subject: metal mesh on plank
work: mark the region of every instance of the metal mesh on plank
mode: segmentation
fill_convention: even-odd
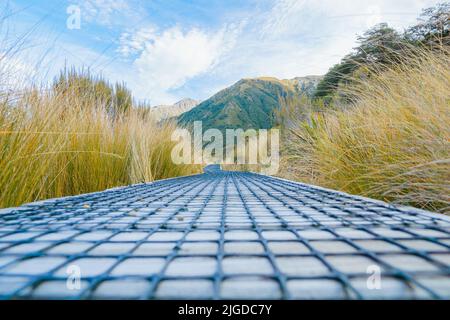
[[[34,203],[0,212],[0,299],[54,298],[61,299],[93,299],[116,298],[143,299],[171,299],[176,298],[209,299],[245,298],[254,299],[353,299],[389,298],[402,299],[420,298],[429,299],[450,298],[450,219],[444,216],[412,209],[399,208],[384,203],[285,180],[255,174],[211,170],[203,174],[114,189],[101,192]],[[381,289],[370,289],[367,284],[368,272],[373,265],[381,270]],[[67,282],[72,265],[81,270],[81,288],[69,289]]]

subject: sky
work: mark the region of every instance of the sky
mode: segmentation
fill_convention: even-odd
[[[283,79],[309,75],[322,75],[355,47],[357,36],[380,22],[386,22],[400,31],[414,23],[422,10],[443,1],[424,0],[201,0],[0,0],[0,54],[8,57],[2,60],[14,73],[16,79],[48,84],[64,67],[88,68],[94,74],[98,74],[113,82],[124,82],[132,91],[135,98],[153,105],[170,104],[187,97],[199,100],[205,100],[218,91],[244,78],[271,76]]]

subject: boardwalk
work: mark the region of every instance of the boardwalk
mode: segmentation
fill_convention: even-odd
[[[209,168],[204,174],[118,188],[101,192],[40,202],[0,211],[0,298],[67,298],[71,299],[110,298],[154,299],[191,298],[217,299],[228,298],[275,299],[305,299],[328,298],[338,299],[383,298],[450,298],[450,217],[408,208],[398,208],[379,202],[312,186],[250,173],[225,172]],[[381,289],[377,285],[378,270],[381,278]],[[77,280],[78,270],[81,274],[79,288]]]

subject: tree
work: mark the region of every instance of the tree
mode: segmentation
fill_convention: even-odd
[[[430,8],[424,9],[418,20],[419,21],[416,25],[409,28],[405,33],[405,37],[410,41],[416,44],[423,44],[432,47],[443,45],[450,45],[450,3],[446,2]]]
[[[65,68],[61,72],[58,78],[53,82],[53,89],[54,93],[68,99],[75,99],[82,104],[82,107],[90,107],[94,105],[102,105],[108,108],[111,104],[113,91],[110,84],[101,77],[95,77],[87,70],[77,70],[74,68],[69,69]]]
[[[358,37],[359,46],[355,48],[356,52],[354,56],[354,60],[361,64],[368,65],[378,64],[379,65],[388,65],[399,60],[399,58],[406,44],[404,39],[397,31],[390,27],[386,23],[382,23],[365,32],[363,36]]]
[[[115,116],[124,114],[128,112],[132,107],[133,101],[132,103],[132,98],[131,91],[126,87],[124,83],[116,83],[114,89],[113,112]]]
[[[334,94],[338,88],[340,84],[344,83],[349,81],[349,77],[358,67],[353,55],[348,55],[338,64],[334,65],[326,74],[323,79],[319,82],[314,95],[315,98],[323,98],[326,102],[331,99]]]
[[[402,50],[405,46],[405,41],[395,30],[389,27],[386,23],[382,23],[365,32],[363,35],[357,38],[359,44],[352,53],[346,56],[341,62],[330,69],[318,85],[315,95],[316,98],[325,98],[325,100],[330,100],[337,90],[340,85],[351,82],[352,75],[359,69],[364,66],[379,67],[385,66],[397,61],[400,59]]]
[[[113,86],[101,77],[91,75],[89,71],[83,70],[79,71],[73,68],[71,69],[64,69],[60,74],[58,78],[54,80],[53,89],[54,93],[68,99],[75,99],[83,108],[98,107],[104,107],[110,116],[115,118],[125,114],[133,107],[133,101],[131,93],[124,83],[117,83]]]
[[[439,48],[443,45],[450,45],[450,3],[446,2],[430,8],[424,9],[419,19],[417,24],[406,30],[404,34],[399,33],[384,22],[367,31],[363,35],[358,38],[358,45],[352,53],[343,58],[341,62],[330,69],[318,85],[314,97],[324,99],[326,103],[334,96],[341,85],[350,83],[357,70],[361,70],[365,67],[381,71],[387,66],[404,60],[409,54],[414,52],[411,48],[421,45],[425,45],[432,48]]]

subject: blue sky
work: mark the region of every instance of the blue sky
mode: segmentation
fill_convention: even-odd
[[[3,0],[0,5],[1,14],[0,35],[3,43],[0,47],[0,53],[16,42],[17,53],[10,55],[8,63],[19,78],[32,79],[36,82],[48,82],[65,66],[86,67],[112,81],[125,81],[137,99],[148,101],[152,104],[170,104],[185,97],[202,100],[242,78],[269,76],[284,78],[324,73],[354,47],[357,35],[380,22],[386,22],[400,30],[415,22],[422,9],[434,5],[440,1],[428,0],[368,0],[364,1],[336,0],[172,0],[45,0]],[[79,8],[80,28],[67,28],[67,21],[72,17],[67,9]]]

